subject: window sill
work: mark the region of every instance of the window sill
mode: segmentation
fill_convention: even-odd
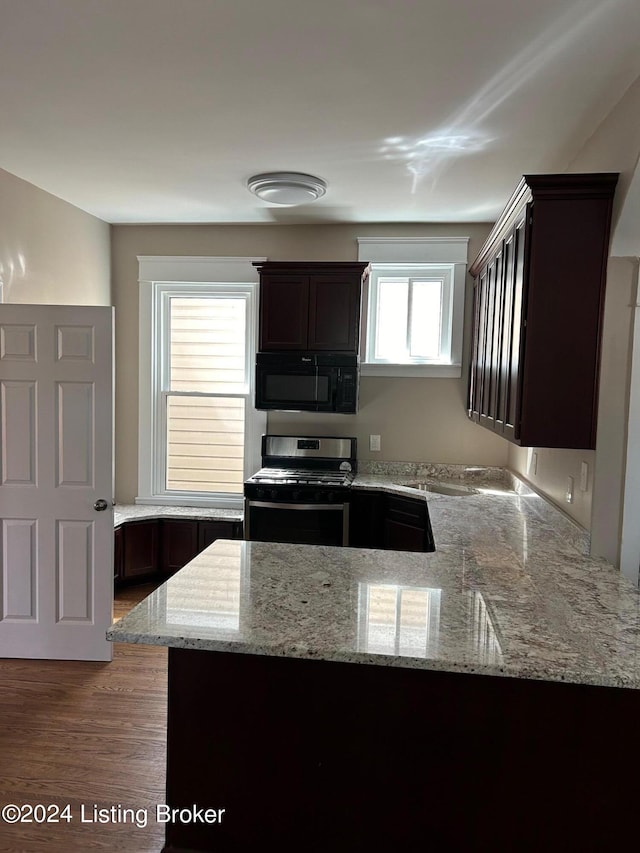
[[[192,496],[188,495],[182,496],[137,496],[134,500],[135,505],[141,505],[178,507],[182,506],[191,507],[198,507],[216,509],[243,509],[243,496],[239,495],[235,497],[215,499],[211,498],[204,498],[200,496]]]
[[[462,376],[462,364],[384,364],[360,363],[360,376],[405,377],[458,378]]]

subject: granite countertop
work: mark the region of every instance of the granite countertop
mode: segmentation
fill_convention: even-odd
[[[222,509],[207,507],[190,507],[155,505],[116,504],[114,508],[114,527],[129,521],[159,518],[193,520],[218,520],[243,521],[243,509]]]
[[[399,472],[358,474],[356,488],[385,490],[427,499],[437,550],[429,554],[362,549],[218,540],[110,629],[109,640],[200,649],[451,671],[600,685],[640,688],[640,597],[637,589],[606,561],[587,557],[588,537],[582,529],[515,478],[487,472],[474,478],[478,492],[457,496],[420,492],[402,485],[417,472]]]

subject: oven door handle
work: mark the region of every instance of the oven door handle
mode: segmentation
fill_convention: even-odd
[[[296,510],[302,510],[339,511],[343,512],[347,503],[325,504],[301,504],[297,503],[293,504],[276,502],[266,502],[247,500],[247,507],[257,507]]]

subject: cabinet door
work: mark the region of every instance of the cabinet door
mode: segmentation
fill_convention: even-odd
[[[263,273],[260,280],[260,334],[259,351],[298,350],[308,350],[309,277],[304,275]]]
[[[482,348],[479,366],[481,375],[480,380],[481,390],[479,412],[479,421],[483,426],[493,428],[489,418],[490,406],[491,360],[492,356],[495,291],[494,281],[495,271],[495,264],[489,263],[481,283],[482,315]]]
[[[386,518],[384,524],[384,549],[403,551],[424,551],[424,532],[422,529],[409,524],[405,524],[394,519]]]
[[[166,576],[175,573],[195,557],[198,552],[198,522],[191,520],[162,520],[161,525],[161,548],[160,571]]]
[[[198,527],[198,551],[201,551],[216,540],[221,538],[230,539],[236,539],[242,537],[237,535],[237,523],[229,521],[200,521]]]
[[[474,330],[474,347],[471,366],[472,374],[472,398],[470,402],[471,413],[475,422],[480,422],[481,414],[483,412],[484,400],[486,394],[485,383],[486,373],[485,369],[488,313],[488,290],[487,281],[488,271],[486,267],[480,274],[475,283],[474,291],[475,315],[476,326]]]
[[[124,529],[122,579],[127,580],[136,579],[157,574],[158,565],[159,521],[129,522]]]
[[[123,539],[124,535],[122,527],[117,527],[114,531],[114,580],[116,583],[121,580],[123,564]]]
[[[486,327],[485,358],[483,366],[483,403],[480,415],[480,420],[483,425],[495,431],[498,395],[499,367],[501,350],[502,330],[502,263],[503,257],[501,249],[488,265],[486,287],[487,285],[487,299],[486,304],[487,310]]]
[[[501,383],[504,424],[503,431],[504,437],[515,442],[519,437],[520,373],[521,351],[524,318],[523,313],[524,305],[523,300],[525,272],[525,241],[526,213],[517,223],[509,239],[510,251],[509,266],[505,265],[505,293],[504,340]]]
[[[479,346],[480,316],[480,291],[479,280],[474,281],[473,298],[473,309],[472,336],[469,371],[468,398],[468,416],[477,423],[479,419]]]
[[[500,353],[498,363],[496,413],[495,431],[504,435],[509,392],[509,365],[511,350],[511,341],[513,333],[513,313],[514,271],[514,250],[515,232],[511,232],[506,238],[503,244],[503,265],[501,310],[499,319],[500,331]]]
[[[385,507],[383,495],[373,492],[360,491],[354,488],[351,492],[349,535],[349,545],[353,547],[370,548],[383,548],[382,535],[382,525]]]
[[[413,551],[435,551],[427,504],[423,500],[392,496],[388,496],[383,527],[383,547],[387,549]]]
[[[361,281],[359,276],[334,274],[330,275],[311,275],[309,287],[309,318],[308,349],[313,350],[324,350],[357,352],[359,334]]]

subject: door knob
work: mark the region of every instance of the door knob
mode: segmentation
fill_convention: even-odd
[[[97,511],[103,511],[107,509],[109,504],[105,499],[97,499],[94,504],[94,509]]]

